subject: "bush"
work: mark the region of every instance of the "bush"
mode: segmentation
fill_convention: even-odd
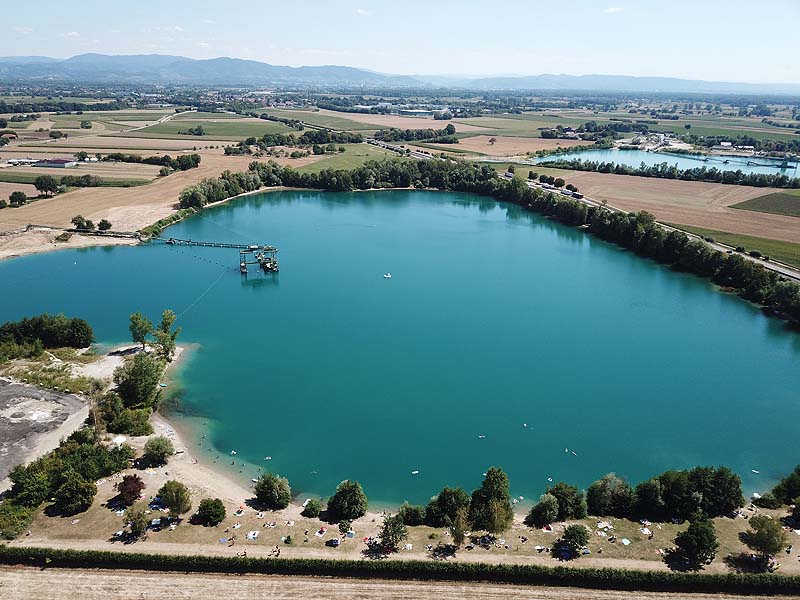
[[[158,436],[148,439],[144,446],[143,457],[148,464],[153,465],[162,465],[167,463],[169,457],[173,455],[175,451],[171,440],[164,436]]]
[[[766,492],[759,498],[754,498],[752,502],[755,505],[761,508],[773,509],[777,509],[781,507],[783,503],[780,499],[776,498],[774,494],[770,492]]]
[[[800,496],[800,465],[798,465],[792,473],[780,480],[780,482],[773,488],[772,493],[775,497],[785,504],[790,504],[794,498]]]
[[[313,498],[308,500],[301,513],[301,515],[307,518],[318,518],[320,514],[321,510],[321,504],[319,500]]]
[[[199,522],[207,526],[215,526],[222,522],[226,516],[226,510],[223,502],[220,498],[212,499],[207,498],[200,501],[196,515]]]
[[[285,509],[289,504],[291,500],[291,491],[288,480],[270,473],[265,473],[260,476],[255,484],[255,491],[257,500],[267,508],[273,510]]]
[[[98,224],[98,229],[101,231],[106,231],[111,230],[112,226],[111,222],[105,219],[102,219]]]
[[[352,528],[352,523],[348,520],[341,520],[338,525],[338,529],[341,534],[344,535],[350,532]]]
[[[22,505],[8,499],[0,503],[0,538],[8,540],[14,539],[29,527],[37,508]]]
[[[327,508],[329,521],[334,522],[342,519],[353,520],[360,518],[366,514],[368,502],[361,486],[357,481],[345,480],[338,485],[335,494],[329,499]]]
[[[411,505],[405,502],[400,508],[398,514],[405,525],[412,526],[419,526],[423,524],[425,519],[425,507],[417,505]]]

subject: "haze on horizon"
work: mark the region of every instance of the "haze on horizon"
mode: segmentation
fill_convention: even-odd
[[[744,0],[675,0],[667,5],[631,0],[577,0],[557,4],[531,0],[511,0],[491,6],[478,2],[453,0],[389,2],[362,0],[246,3],[226,3],[198,0],[188,5],[144,0],[128,5],[90,0],[76,4],[42,0],[34,12],[18,11],[0,42],[0,55],[66,57],[89,52],[108,54],[172,54],[201,59],[227,56],[292,66],[337,64],[368,69],[385,73],[469,76],[559,74],[599,74],[672,77],[718,81],[762,83],[800,83],[800,41],[785,25],[800,22],[800,3],[795,0],[763,0],[756,8]]]

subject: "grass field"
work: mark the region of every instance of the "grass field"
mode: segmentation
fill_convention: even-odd
[[[344,153],[338,153],[306,165],[298,169],[300,172],[318,172],[324,169],[352,169],[362,165],[365,161],[398,157],[396,153],[380,149],[367,144],[348,144],[343,146],[347,149]]]
[[[252,136],[260,137],[268,133],[280,134],[297,133],[297,131],[280,123],[258,119],[224,119],[219,121],[202,120],[196,121],[185,120],[179,121],[172,120],[145,128],[134,132],[120,134],[121,137],[184,139],[196,140],[198,144],[202,144],[205,139],[212,139],[240,140]],[[182,135],[177,132],[202,126],[207,135],[201,136]]]
[[[734,205],[731,207],[745,210],[797,217],[800,217],[800,190],[787,190],[769,194]]]
[[[346,118],[315,111],[270,109],[263,112],[282,118],[302,120],[304,122],[316,126],[339,130],[352,131],[356,132],[361,131],[375,131],[377,126],[367,123],[359,122]]]
[[[37,177],[47,173],[10,172],[0,171],[0,182],[28,184],[33,184]],[[130,187],[142,185],[150,183],[151,179],[134,179],[112,178],[100,178],[100,187]],[[73,175],[77,176],[82,175],[79,173],[69,172],[62,175]]]
[[[706,237],[710,237],[718,241],[731,246],[743,246],[747,251],[756,250],[771,258],[800,268],[800,243],[786,242],[751,236],[731,233],[679,224],[674,224],[675,227]]]

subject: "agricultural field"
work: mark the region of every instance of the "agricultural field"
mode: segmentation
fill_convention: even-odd
[[[675,227],[706,237],[710,237],[719,242],[735,247],[742,246],[748,252],[756,249],[763,255],[771,258],[800,268],[800,243],[785,242],[761,237],[757,237],[738,234],[711,229],[707,229],[680,224],[674,224]]]
[[[197,144],[201,144],[207,139],[217,139],[231,141],[238,141],[251,136],[259,137],[269,133],[276,134],[298,133],[296,130],[277,122],[252,118],[234,119],[226,118],[210,120],[182,120],[174,119],[141,129],[134,132],[124,132],[116,135],[120,137],[131,137],[155,139],[191,139]],[[202,136],[187,135],[179,133],[201,125],[206,134]]]
[[[506,156],[523,155],[529,153],[534,153],[539,150],[550,150],[558,148],[577,146],[592,143],[579,140],[546,139],[531,137],[493,136],[483,135],[472,136],[459,138],[459,144],[419,144],[426,148],[436,150],[475,154],[479,155]]]
[[[368,123],[360,122],[350,119],[345,116],[336,116],[339,114],[345,115],[348,113],[332,113],[332,111],[292,110],[274,109],[262,110],[264,111],[257,110],[254,112],[266,112],[267,114],[281,118],[300,120],[311,125],[338,130],[356,132],[375,131],[376,127]]]
[[[733,208],[787,216],[800,217],[800,190],[781,190],[780,192],[776,192],[734,205]]]
[[[339,153],[328,155],[322,155],[317,158],[321,159],[307,164],[298,169],[303,172],[318,172],[324,169],[351,169],[356,168],[369,160],[379,160],[385,158],[393,158],[398,156],[396,153],[378,148],[374,146],[366,144],[345,144],[346,151],[343,153]]]

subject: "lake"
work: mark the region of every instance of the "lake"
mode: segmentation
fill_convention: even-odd
[[[475,488],[490,465],[508,470],[514,496],[538,497],[552,478],[585,486],[611,470],[636,482],[665,470],[703,464],[728,465],[742,476],[746,494],[762,491],[795,466],[800,382],[800,337],[739,298],[719,292],[705,280],[672,271],[581,232],[492,200],[469,194],[410,191],[343,193],[281,191],[244,197],[168,228],[164,235],[201,240],[271,243],[280,248],[280,274],[240,276],[237,250],[150,245],[61,251],[0,262],[0,322],[46,311],[80,316],[92,322],[99,342],[111,344],[128,340],[128,316],[138,310],[156,319],[167,306],[179,314],[181,341],[198,345],[180,371],[179,397],[182,416],[206,446],[189,446],[248,482],[260,466],[288,477],[295,492],[329,495],[343,478],[358,478],[371,500],[383,505],[425,501],[445,484]]]
[[[545,163],[549,161],[579,159],[585,161],[612,162],[632,167],[638,167],[643,163],[647,166],[659,165],[665,162],[670,166],[675,165],[679,169],[683,170],[699,168],[704,166],[708,169],[715,168],[721,171],[735,171],[739,170],[747,174],[752,173],[770,175],[782,174],[791,177],[800,177],[800,169],[797,162],[789,163],[789,168],[780,168],[782,164],[781,160],[755,157],[711,156],[697,156],[656,152],[648,152],[640,150],[592,149],[547,156],[535,159],[535,163]]]

